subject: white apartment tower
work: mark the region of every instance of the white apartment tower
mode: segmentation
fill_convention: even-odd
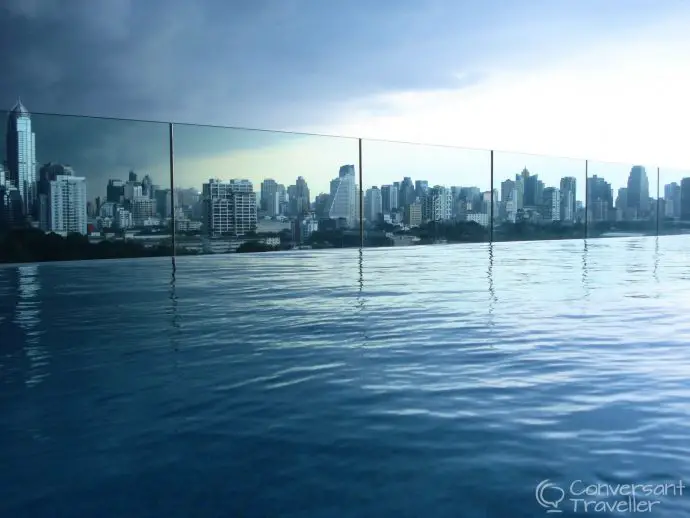
[[[249,180],[241,179],[234,179],[227,182],[216,179],[211,179],[203,185],[203,205],[204,213],[203,217],[207,234],[211,236],[229,235],[238,236],[244,235],[251,231],[255,231],[257,227],[257,212],[256,195],[253,190],[253,185]]]
[[[86,186],[86,181],[84,177],[58,175],[50,184],[50,231],[61,234],[75,233],[87,235]]]
[[[451,190],[446,187],[440,186],[436,186],[427,190],[422,199],[422,219],[424,222],[433,221],[441,221],[450,220],[452,216],[453,202],[453,198]]]

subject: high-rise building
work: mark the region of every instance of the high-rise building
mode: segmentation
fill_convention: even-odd
[[[561,195],[558,188],[548,187],[543,190],[542,197],[542,216],[544,220],[553,222],[560,221],[561,213],[561,209],[560,205],[561,201]]]
[[[106,190],[106,201],[114,203],[122,203],[124,196],[124,181],[117,179],[109,179]]]
[[[422,203],[418,201],[413,203],[406,206],[404,210],[404,223],[408,226],[413,227],[420,226],[422,222]]]
[[[37,208],[36,212],[40,228],[47,232],[51,231],[51,182],[55,181],[58,176],[74,176],[74,171],[70,166],[54,163],[47,163],[40,168],[37,186]]]
[[[640,166],[633,166],[628,177],[627,188],[627,205],[629,209],[634,209],[634,217],[640,218],[649,216],[649,181],[644,167]]]
[[[542,195],[544,188],[544,184],[538,179],[538,175],[531,175],[527,169],[524,169],[521,175],[524,180],[524,193],[523,202],[525,207],[536,207],[541,205]]]
[[[19,190],[8,182],[0,186],[0,228],[9,227],[21,226],[24,221],[23,201]]]
[[[330,205],[329,203],[330,195],[325,193],[321,193],[316,197],[315,202],[315,214],[318,219],[328,219],[328,213]]]
[[[415,189],[414,185],[410,177],[404,177],[404,178],[400,185],[398,192],[399,198],[398,207],[403,209],[407,206],[414,202],[416,198]]]
[[[154,196],[153,183],[149,175],[147,173],[141,181],[142,193],[143,196],[153,199]]]
[[[74,233],[87,234],[87,217],[86,206],[87,202],[86,191],[86,180],[82,177],[59,175],[50,182],[50,231],[62,234]]]
[[[330,219],[336,219],[345,218],[347,226],[354,226],[358,218],[358,212],[357,208],[359,203],[354,169],[353,165],[341,166],[338,178],[331,181],[330,188],[330,195],[328,215]]]
[[[299,176],[296,181],[295,185],[291,187],[291,192],[289,204],[292,214],[297,215],[302,215],[310,212],[310,192],[306,180],[301,176]],[[354,166],[346,166],[348,167],[352,167],[352,176],[354,179]]]
[[[381,185],[382,207],[382,212],[385,214],[389,214],[397,209],[399,200],[398,193],[398,188],[394,185]]]
[[[525,174],[528,173],[525,168],[521,174],[516,175],[515,182],[515,186],[517,193],[516,202],[516,206],[518,210],[524,208],[524,203],[525,181]]]
[[[135,226],[146,226],[146,221],[156,217],[156,201],[146,196],[136,196],[130,201],[129,206],[133,221]]]
[[[616,198],[615,205],[616,209],[621,210],[625,210],[628,206],[628,189],[624,187],[618,189],[618,193]]]
[[[383,207],[382,191],[376,186],[374,186],[366,191],[364,203],[364,219],[369,222],[377,222],[383,212]]]
[[[422,222],[437,221],[444,221],[452,219],[453,199],[451,191],[447,187],[441,186],[436,186],[427,190],[422,199]]]
[[[130,202],[136,198],[140,198],[144,196],[143,192],[143,188],[141,184],[132,181],[128,181],[124,186],[124,200]]]
[[[577,182],[575,177],[562,177],[560,183],[560,194],[561,198],[560,203],[561,217],[561,221],[570,223],[575,221],[577,212],[576,205],[576,186]]]
[[[602,178],[594,175],[591,177],[587,178],[587,217],[588,221],[605,221],[610,219],[610,212],[613,207],[613,198],[611,185]]]
[[[416,198],[422,199],[425,196],[429,189],[428,181],[424,180],[418,180],[416,181],[415,182],[415,194]]]
[[[172,206],[171,189],[159,189],[154,192],[154,197],[156,204],[157,213],[163,218],[170,218],[172,214]]]
[[[681,210],[681,187],[677,182],[673,182],[664,186],[664,217],[669,218],[680,218]]]
[[[684,221],[690,221],[690,177],[686,177],[681,180],[680,189],[680,219]]]
[[[260,206],[261,210],[266,212],[271,216],[278,215],[275,209],[276,195],[278,192],[278,183],[272,179],[264,179],[260,185]]]
[[[8,115],[6,142],[8,177],[10,184],[17,188],[22,199],[22,205],[25,217],[33,214],[36,194],[36,160],[35,135],[32,129],[32,123],[30,114],[19,99]]]
[[[501,183],[501,200],[499,201],[505,202],[509,200],[516,188],[516,182],[512,180],[508,179]]]
[[[253,185],[249,180],[235,179],[226,182],[216,179],[211,179],[203,185],[202,193],[203,197],[203,217],[206,233],[211,236],[229,235],[241,236],[257,229],[257,212],[256,195],[253,190]]]
[[[138,182],[137,181],[137,175],[134,171],[130,171],[128,177],[128,181],[134,183]]]

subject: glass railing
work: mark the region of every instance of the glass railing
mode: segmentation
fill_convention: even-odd
[[[470,149],[369,140],[363,140],[362,144],[363,208],[363,244],[367,247],[396,246],[490,241],[492,219],[490,152]]]
[[[0,168],[0,262],[20,262],[348,248],[660,235],[690,233],[690,170],[675,170],[648,164],[623,164],[463,148],[244,129],[56,115],[0,112],[7,134],[0,138],[3,162]]]

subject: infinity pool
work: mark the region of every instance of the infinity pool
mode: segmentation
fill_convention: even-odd
[[[690,236],[544,242],[252,254],[177,258],[175,272],[169,259],[102,261],[0,267],[0,516],[15,517],[469,517],[539,517],[556,508],[562,517],[580,514],[588,500],[587,514],[621,516],[612,506],[629,496],[602,495],[600,489],[626,485],[690,483]],[[651,515],[677,518],[690,514],[690,491],[643,496],[639,486],[632,505],[654,500]],[[590,484],[601,484],[597,494],[573,494]],[[596,500],[610,504],[595,512]]]

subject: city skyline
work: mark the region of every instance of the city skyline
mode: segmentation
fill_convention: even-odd
[[[198,188],[209,178],[245,178],[256,184],[269,177],[281,183],[294,181],[293,173],[309,178],[314,192],[327,192],[332,171],[346,163],[359,164],[357,139],[273,133],[266,131],[175,125],[175,187]],[[36,146],[37,162],[43,164],[49,162],[68,164],[91,179],[95,189],[105,185],[110,178],[123,178],[132,170],[150,175],[156,184],[163,185],[169,182],[168,124],[31,114],[33,127],[37,129]],[[362,140],[364,188],[374,185],[383,185],[398,177],[424,177],[431,183],[441,185],[476,185],[488,191],[490,182],[490,151],[427,145]],[[494,151],[494,179],[511,176],[525,168],[556,186],[561,176],[573,176],[584,182],[585,160]],[[589,174],[606,177],[614,190],[627,186],[627,176],[633,164],[611,163],[589,160]],[[650,194],[656,195],[656,175],[650,175]],[[657,167],[643,164],[648,171],[655,171]],[[674,169],[672,174],[683,175],[683,170]]]
[[[113,143],[112,133],[105,132],[99,144],[111,143],[108,153],[100,155],[97,147],[78,149],[76,161],[44,161],[55,148],[47,132],[58,128],[55,117],[45,124],[45,116],[34,117],[19,99],[7,116],[4,165],[0,171],[0,222],[6,227],[33,227],[45,233],[80,234],[94,244],[112,239],[133,239],[146,248],[170,246],[173,231],[187,250],[227,252],[257,239],[268,250],[280,247],[325,246],[349,231],[363,228],[370,232],[373,246],[471,240],[508,239],[519,225],[530,224],[533,232],[556,232],[552,238],[583,237],[586,223],[599,226],[592,230],[601,234],[613,225],[647,233],[658,227],[657,218],[681,222],[690,219],[690,174],[659,187],[656,168],[538,156],[386,142],[345,139],[174,125],[174,184],[162,165],[152,163],[172,154],[150,150],[145,134],[161,145],[167,125],[158,123],[152,129],[135,122],[130,141]],[[69,142],[78,145],[90,119],[69,118],[57,137],[60,158],[71,156]],[[232,150],[213,155],[213,147],[225,142]],[[132,161],[137,156],[150,167],[143,169]],[[122,121],[97,120],[105,126]],[[99,142],[91,132],[86,141]],[[309,177],[308,172],[318,169],[321,174]],[[446,225],[441,236],[436,224]],[[229,133],[242,138],[227,139]]]

